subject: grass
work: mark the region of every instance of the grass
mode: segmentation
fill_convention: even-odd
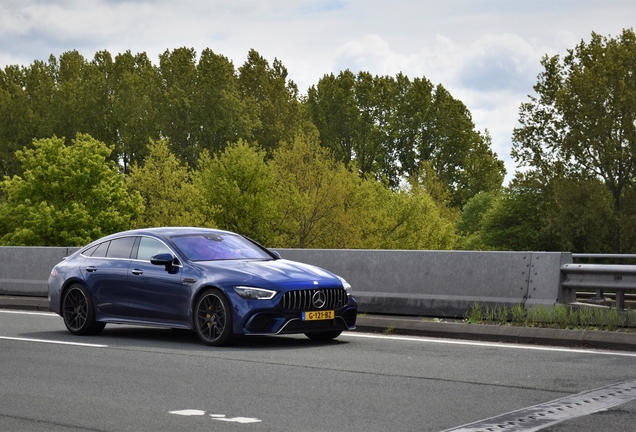
[[[382,333],[386,335],[391,335],[395,333],[396,327],[395,325],[389,325]]]
[[[619,311],[614,308],[596,308],[576,307],[565,305],[556,305],[550,309],[540,305],[532,307],[527,310],[520,304],[509,306],[503,305],[489,306],[474,302],[464,316],[464,322],[475,324],[508,325],[548,328],[601,330],[614,331],[620,330],[629,331],[636,327],[636,311]]]

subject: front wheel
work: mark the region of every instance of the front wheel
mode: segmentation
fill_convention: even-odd
[[[95,321],[95,312],[91,297],[86,288],[80,284],[74,284],[64,293],[62,304],[62,314],[66,327],[72,334],[79,335],[92,335],[97,334],[104,329],[105,323]]]
[[[208,346],[221,346],[230,344],[232,340],[232,320],[231,309],[228,301],[224,295],[219,291],[215,289],[211,289],[204,292],[198,300],[196,304],[194,321],[196,331],[200,339]]]
[[[305,334],[309,339],[319,341],[326,341],[334,339],[338,337],[342,332],[343,331],[327,331],[325,332],[321,332],[305,333]]]

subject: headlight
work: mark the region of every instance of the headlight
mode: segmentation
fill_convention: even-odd
[[[273,298],[277,293],[276,291],[259,288],[250,287],[242,286],[234,286],[233,288],[237,294],[241,297],[245,299],[262,300],[268,300]]]
[[[338,276],[348,296],[352,294],[352,288],[350,284],[343,278],[339,276]]]

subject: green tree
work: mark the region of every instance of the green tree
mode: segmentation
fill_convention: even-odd
[[[455,228],[452,221],[444,216],[440,207],[424,188],[417,184],[412,185],[409,189],[402,189],[394,190],[384,183],[366,180],[362,182],[358,198],[364,203],[359,208],[359,212],[356,217],[356,222],[361,228],[361,242],[359,247],[371,249],[402,249],[425,250],[442,250],[451,249],[455,242]]]
[[[545,195],[546,211],[542,216],[545,225],[549,226],[558,241],[560,249],[580,253],[611,253],[613,232],[612,227],[606,223],[613,218],[613,198],[607,187],[597,178],[583,178],[579,177],[551,178],[548,191]]]
[[[547,184],[554,178],[564,177],[574,179],[598,178],[611,194],[613,202],[613,213],[603,221],[612,230],[611,241],[613,253],[635,251],[636,244],[626,240],[633,237],[624,235],[634,222],[634,214],[628,212],[627,196],[633,193],[636,170],[636,61],[636,35],[633,30],[624,30],[618,38],[602,37],[594,32],[589,43],[582,41],[564,57],[544,57],[541,63],[544,68],[534,88],[536,95],[530,97],[530,101],[520,105],[520,127],[514,130],[512,155],[519,164],[536,170]]]
[[[504,164],[491,149],[491,141],[487,131],[483,134],[476,131],[470,112],[462,102],[452,97],[448,91],[441,85],[434,87],[426,80],[416,80],[402,92],[395,123],[396,130],[393,134],[396,138],[396,147],[403,174],[407,176],[416,175],[423,161],[428,162],[439,179],[447,186],[451,196],[451,205],[461,209],[471,197],[482,191],[498,191],[501,187],[505,171]]]
[[[352,235],[356,214],[349,210],[355,201],[359,179],[356,174],[347,170],[342,163],[334,161],[332,153],[320,145],[316,136],[298,135],[291,144],[283,146],[274,153],[273,163],[276,171],[278,213],[279,217],[277,228],[279,235],[276,246],[306,248],[312,247],[321,248],[347,248],[357,241]]]
[[[397,173],[391,147],[390,131],[395,100],[395,81],[389,77],[374,77],[366,71],[355,75],[347,69],[336,76],[332,74],[324,76],[316,86],[312,86],[308,91],[307,106],[312,120],[320,132],[320,138],[323,146],[330,148],[338,160],[348,166],[353,160],[363,176],[374,175],[378,177],[387,176],[393,183],[397,183]]]
[[[263,244],[270,245],[275,239],[275,224],[278,220],[276,201],[276,181],[272,167],[265,160],[265,152],[257,147],[249,145],[246,141],[239,140],[236,144],[232,144],[219,154],[212,156],[207,152],[201,153],[197,171],[195,175],[195,184],[209,207],[217,209],[214,219],[218,227],[243,234]]]
[[[532,173],[524,174],[518,173],[512,182],[484,213],[479,225],[481,240],[472,239],[477,244],[481,244],[483,249],[525,251],[535,250],[542,251],[560,250],[559,239],[548,222],[546,216],[551,203],[545,198],[550,196],[537,176]]]
[[[214,210],[205,205],[202,195],[192,182],[192,174],[187,165],[182,164],[174,154],[170,152],[167,139],[156,141],[149,140],[148,149],[148,156],[143,166],[135,164],[131,167],[128,184],[131,193],[140,194],[143,199],[145,209],[138,219],[136,225],[138,227],[176,226],[215,226],[212,219]]]
[[[227,144],[236,142],[241,139],[248,140],[251,136],[252,130],[260,124],[255,112],[248,109],[249,105],[244,99],[241,93],[237,73],[232,62],[225,57],[214,53],[209,49],[204,49],[197,67],[198,78],[195,99],[196,116],[200,125],[200,146],[214,153],[224,150]]]
[[[198,140],[200,126],[197,122],[195,109],[197,75],[196,62],[196,52],[191,48],[178,48],[171,52],[167,50],[160,55],[159,71],[162,85],[161,90],[161,112],[160,129],[161,135],[170,139],[170,150],[190,166],[196,166],[200,147]]]
[[[152,64],[145,53],[141,53],[134,55],[127,51],[116,56],[110,75],[112,98],[112,127],[115,132],[114,142],[116,154],[124,172],[128,173],[130,167],[135,163],[142,165],[148,153],[148,139],[158,140],[160,136],[159,132],[160,104],[160,84],[157,69]]]
[[[123,177],[113,163],[107,161],[113,149],[85,134],[78,134],[70,145],[66,145],[64,138],[53,138],[34,140],[32,149],[19,150],[16,155],[22,166],[23,176],[6,177],[0,186],[7,196],[7,202],[0,206],[0,242],[5,245],[70,246],[80,246],[105,235],[130,228],[143,208],[141,197],[135,193],[129,194]]]
[[[25,70],[15,66],[7,66],[0,74],[0,174],[4,176],[19,174],[21,165],[15,154],[17,150],[31,145],[35,120],[34,115],[29,105],[29,97],[25,89],[27,84]]]
[[[296,84],[288,78],[288,72],[280,60],[275,59],[272,65],[254,50],[250,50],[246,61],[239,69],[239,87],[249,113],[257,120],[254,124],[250,141],[256,142],[271,155],[273,151],[279,147],[282,142],[292,142],[295,136],[303,126],[303,118]]]
[[[479,250],[490,249],[483,243],[482,236],[482,222],[486,213],[491,209],[496,201],[499,197],[499,193],[489,192],[480,192],[474,196],[467,202],[459,216],[457,223],[458,238],[456,248],[466,250]]]
[[[460,208],[477,192],[499,190],[505,173],[504,164],[491,149],[491,142],[487,131],[483,134],[476,131],[470,113],[462,102],[453,98],[442,85],[434,87],[426,78],[411,80],[400,73],[395,77],[374,77],[364,71],[356,75],[347,70],[337,75],[325,75],[318,84],[309,89],[306,105],[309,113],[320,134],[321,143],[332,150],[338,159],[347,165],[354,160],[361,174],[379,179],[386,177],[393,188],[397,187],[404,178],[421,175],[419,171],[425,163],[432,168],[439,180],[445,184],[451,196],[450,205]]]

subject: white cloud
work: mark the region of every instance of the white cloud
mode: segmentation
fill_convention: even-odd
[[[370,34],[358,40],[352,41],[342,45],[336,50],[335,55],[334,68],[333,72],[337,72],[349,68],[355,71],[372,71],[376,75],[395,75],[401,71],[408,70],[417,60],[418,56],[417,54],[409,56],[399,54],[395,52],[390,48],[389,43],[384,40],[377,34]]]
[[[394,75],[401,71],[412,78],[424,76],[436,84],[440,83],[449,90],[454,97],[464,102],[470,110],[477,129],[483,131],[487,128],[492,138],[493,149],[505,163],[508,172],[507,179],[511,179],[516,167],[510,157],[512,131],[517,124],[519,106],[531,92],[540,68],[539,60],[548,48],[528,41],[515,34],[486,35],[469,44],[456,43],[449,37],[439,34],[435,35],[434,44],[415,54],[405,55],[394,51],[388,42],[375,33],[344,44],[337,49],[334,62],[334,73],[347,68],[355,72],[363,70],[379,75]]]

